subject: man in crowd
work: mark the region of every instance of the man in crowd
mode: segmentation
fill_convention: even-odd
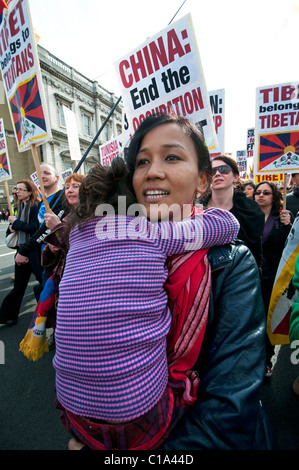
[[[52,211],[60,217],[64,214],[64,210],[62,207],[62,200],[61,196],[62,190],[58,190],[59,176],[56,170],[52,165],[45,163],[41,163],[40,167],[42,180],[43,182],[45,192],[50,208],[54,207]],[[20,247],[20,249],[16,256],[15,261],[18,264],[23,264],[28,262],[28,255],[30,251],[39,247],[41,252],[43,248],[43,241],[48,232],[47,228],[44,222],[44,215],[46,211],[43,200],[39,207],[38,218],[40,227],[30,239]],[[43,286],[48,277],[48,273],[44,269]]]
[[[293,189],[292,193],[286,195],[286,209],[292,212],[295,218],[297,216],[296,215],[299,210],[299,173],[296,173],[292,174],[291,182],[293,183]]]

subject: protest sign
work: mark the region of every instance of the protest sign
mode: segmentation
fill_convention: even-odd
[[[15,0],[9,4],[8,10],[4,10],[4,17],[0,27],[0,60],[3,82],[19,152],[24,151],[30,147],[32,143],[39,144],[43,143],[51,138],[50,129],[47,122],[37,53],[33,29],[31,24],[29,8],[27,0]]]
[[[118,156],[121,156],[122,148],[122,135],[120,135],[113,139],[112,139],[99,147],[100,159],[102,166],[109,166],[111,165],[111,161]]]
[[[46,209],[49,213],[50,208],[45,195],[39,165],[39,161],[36,146],[46,142],[51,138],[50,128],[47,121],[45,103],[36,45],[30,15],[28,0],[16,0],[10,2],[7,10],[4,10],[2,22],[0,28],[0,64],[4,86],[19,153],[31,148],[33,159],[40,183],[40,187]]]
[[[214,157],[218,155],[224,155],[224,142],[225,128],[224,117],[225,95],[225,89],[221,89],[209,92],[209,97],[211,109],[212,114],[216,133],[218,142],[218,146],[210,152],[210,157]]]
[[[244,150],[240,151],[237,151],[236,154],[236,159],[238,167],[240,178],[246,178],[247,174],[247,164],[246,151]]]
[[[41,192],[40,185],[38,177],[38,175],[37,171],[35,172],[34,173],[30,175],[30,177],[37,189],[39,193],[39,197],[42,199],[43,197]]]
[[[255,126],[257,141],[255,147],[255,174],[284,173],[291,173],[299,170],[299,82],[293,82],[272,86],[257,88],[256,103],[256,126]]]
[[[69,176],[73,174],[73,171],[70,167],[68,170],[64,171],[61,175],[63,180],[65,181]]]
[[[275,174],[255,175],[254,180],[255,178],[255,184],[257,184],[261,182],[266,182],[268,181],[276,183],[285,181],[284,180],[284,174],[282,173],[278,174]]]
[[[9,158],[7,146],[3,119],[0,119],[0,182],[4,181],[4,186],[8,207],[11,216],[13,213],[10,198],[9,190],[7,181],[12,179],[12,175]]]
[[[251,128],[247,130],[247,137],[246,154],[247,158],[251,158],[254,157],[254,153],[255,135],[255,129],[253,128]]]
[[[133,132],[128,121],[128,120],[125,112],[123,108],[122,113],[122,147],[124,148],[128,146],[132,137]]]
[[[3,119],[0,119],[0,182],[5,181],[12,179],[12,175],[9,158],[6,140],[5,133],[4,124]]]
[[[126,115],[133,133],[147,116],[158,113],[169,112],[186,117],[199,125],[202,129],[209,149],[216,148],[217,140],[209,100],[190,13],[150,38],[141,45],[114,63],[122,94]]]
[[[283,210],[286,208],[286,190],[287,184],[286,177],[287,173],[291,173],[299,170],[299,82],[294,82],[264,87],[257,88],[256,103],[256,126],[255,126],[257,141],[255,147],[255,158],[254,171],[256,175],[260,174],[283,173],[284,177]]]
[[[64,105],[63,104],[63,109],[66,125],[68,140],[69,147],[70,151],[71,160],[79,161],[81,159],[81,155],[79,139],[77,127],[76,117],[74,112]]]
[[[37,172],[34,172],[34,173],[30,175],[30,177],[33,182],[38,190],[39,190],[40,186],[38,178],[38,176]]]
[[[1,24],[3,16],[3,10],[8,8],[8,5],[6,5],[10,2],[5,2],[4,0],[0,0],[0,24]]]

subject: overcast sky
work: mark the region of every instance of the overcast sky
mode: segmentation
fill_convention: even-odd
[[[167,26],[179,8],[183,4],[174,21],[187,14],[191,13],[208,91],[225,88],[225,151],[235,154],[236,150],[245,150],[247,129],[255,126],[255,93],[257,87],[299,81],[299,63],[298,59],[299,39],[299,0],[252,0],[248,2],[237,0],[186,0],[184,4],[182,0],[151,0],[147,2],[132,0],[115,0],[110,2],[99,0],[54,0],[49,2],[38,0],[29,0],[33,26],[41,38],[39,43],[56,56],[92,80],[96,80],[103,86],[117,95],[121,95],[112,63]]]

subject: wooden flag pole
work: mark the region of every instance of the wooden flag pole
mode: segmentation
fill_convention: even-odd
[[[286,202],[287,186],[287,175],[288,174],[284,173],[284,180],[283,197],[283,210],[286,210]]]
[[[10,200],[10,196],[8,186],[8,184],[6,180],[4,182],[4,186],[7,200],[8,208],[10,215],[13,215],[12,205]]]
[[[45,207],[47,213],[51,213],[52,212],[49,205],[45,192],[41,174],[40,165],[38,157],[37,149],[36,148],[36,144],[32,144],[31,149],[35,167],[38,177],[39,185]]]

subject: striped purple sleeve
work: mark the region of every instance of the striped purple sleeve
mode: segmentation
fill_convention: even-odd
[[[174,254],[208,248],[217,245],[223,245],[229,243],[237,236],[239,229],[239,223],[233,214],[227,211],[215,208],[212,208],[195,215],[180,222],[162,222],[155,227],[156,231],[160,230],[161,248],[167,256]]]
[[[212,246],[219,245],[223,245],[229,243],[236,238],[239,231],[240,225],[238,221],[234,215],[228,211],[216,208],[211,208],[204,211],[203,216],[203,237],[202,241],[203,245],[202,248],[208,248]]]

